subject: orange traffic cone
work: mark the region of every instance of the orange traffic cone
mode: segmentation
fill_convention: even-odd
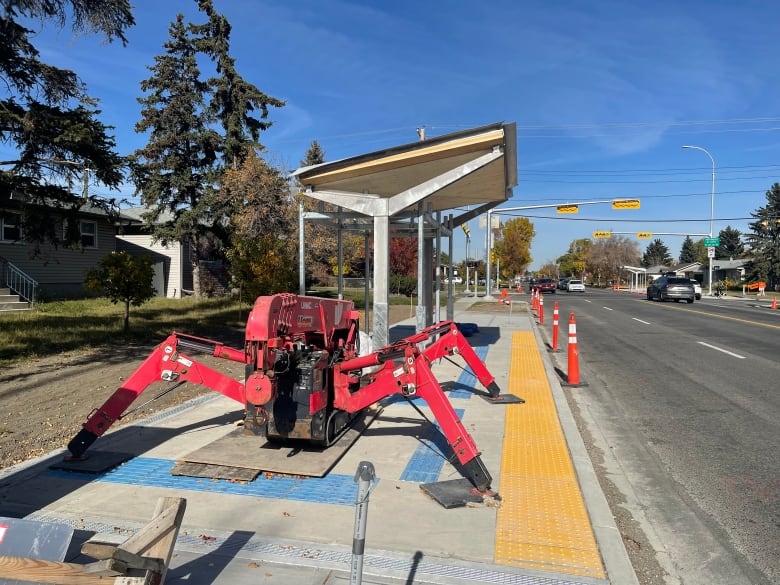
[[[553,353],[558,351],[558,342],[559,324],[558,320],[559,312],[559,305],[558,301],[555,301],[553,307],[553,314],[552,337],[552,349]]]
[[[771,305],[771,309],[776,310],[777,308],[777,298],[773,296],[773,300]]]
[[[543,297],[540,293],[539,306],[539,323],[543,325],[544,323],[544,304]]]
[[[575,315],[572,311],[570,314],[568,348],[568,385],[576,385],[580,383],[576,329]]]

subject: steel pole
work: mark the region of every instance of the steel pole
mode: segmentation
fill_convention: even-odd
[[[709,237],[713,238],[714,208],[715,183],[716,167],[714,158],[709,151],[702,147],[690,145],[685,145],[681,148],[698,150],[703,152],[710,158],[712,166],[711,181],[711,195]],[[712,281],[713,259],[708,253],[708,280],[709,296],[712,296]]]
[[[365,549],[365,542],[369,496],[371,489],[371,484],[376,477],[373,463],[366,461],[360,461],[354,479],[358,486],[356,497],[356,507],[355,522],[353,534],[352,559],[350,579],[351,585],[360,585],[362,581],[362,572]]]

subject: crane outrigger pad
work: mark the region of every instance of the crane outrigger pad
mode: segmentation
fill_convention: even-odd
[[[260,443],[257,436],[244,434],[244,428],[238,428],[227,435],[181,458],[173,469],[171,474],[218,479],[243,479],[250,481],[262,473],[270,473],[301,476],[323,477],[341,458],[382,410],[378,405],[365,409],[335,443],[326,448],[314,446],[304,441],[270,442]]]
[[[519,397],[512,394],[500,394],[495,396],[491,396],[485,393],[479,392],[479,396],[489,403],[496,404],[521,404],[526,403],[524,399]]]
[[[72,457],[67,457],[49,466],[52,469],[56,469],[74,472],[96,474],[104,473],[131,459],[137,455],[123,452],[94,450],[89,452],[89,454],[78,458]]]
[[[467,479],[450,480],[421,484],[420,489],[426,493],[446,509],[462,507],[472,504],[481,504],[485,501],[483,495],[476,491],[473,484]]]

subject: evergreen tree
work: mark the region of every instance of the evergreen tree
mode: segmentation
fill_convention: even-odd
[[[686,236],[682,246],[679,258],[679,262],[683,264],[696,262],[696,251],[694,243],[690,236]]]
[[[190,31],[194,36],[195,45],[200,52],[209,56],[215,64],[217,75],[208,80],[211,96],[209,108],[224,130],[222,152],[225,165],[236,169],[249,151],[247,145],[262,148],[259,142],[260,131],[268,129],[272,124],[268,119],[269,107],[283,107],[285,103],[262,92],[254,85],[246,81],[236,70],[235,60],[230,54],[230,43],[231,25],[225,17],[214,10],[212,0],[198,0],[199,10],[207,15],[209,21],[202,25],[191,25]],[[261,111],[259,118],[251,116],[257,110]]]
[[[69,189],[56,184],[65,180],[88,178],[112,187],[118,186],[122,179],[123,160],[115,151],[115,140],[109,133],[110,128],[98,121],[97,101],[90,97],[76,73],[44,63],[31,39],[39,32],[28,27],[35,23],[53,22],[61,27],[71,17],[74,33],[102,34],[109,41],[118,38],[125,44],[124,30],[134,24],[129,1],[97,2],[86,0],[52,0],[45,2],[3,2],[0,14],[0,77],[3,81],[0,97],[0,142],[13,148],[17,156],[0,162],[0,206],[12,196],[26,197],[27,210],[38,210],[24,216],[24,231],[25,240],[37,244],[44,242],[75,244],[80,240],[74,229],[64,234],[54,227],[53,214],[58,211],[74,214],[86,202],[110,212],[115,210],[115,202],[95,197],[85,198],[74,196]]]
[[[719,232],[720,245],[715,249],[715,258],[720,259],[741,258],[744,254],[745,248],[741,238],[741,231],[728,226]]]
[[[163,243],[189,241],[194,264],[195,294],[200,295],[198,238],[205,233],[205,226],[210,223],[209,198],[217,178],[218,153],[221,145],[220,136],[211,127],[212,118],[206,110],[205,100],[207,85],[200,79],[201,75],[197,62],[198,53],[188,34],[183,15],[179,14],[169,28],[169,40],[164,43],[165,54],[155,57],[155,64],[150,67],[151,77],[141,83],[141,89],[149,95],[137,99],[142,106],[142,119],[134,126],[137,133],[149,132],[149,140],[146,146],[135,151],[132,160],[132,175],[143,202],[149,209],[145,219],[155,239]]]
[[[659,265],[670,266],[673,261],[668,248],[660,239],[654,239],[647,247],[642,259],[642,267],[649,267]]]
[[[746,277],[748,281],[766,281],[769,290],[775,290],[776,285],[780,284],[780,184],[776,183],[766,193],[767,204],[750,214],[756,220],[749,223],[750,233],[745,236],[752,258],[751,262],[746,266]]]
[[[325,162],[325,153],[323,149],[316,139],[311,142],[310,146],[305,155],[303,160],[301,160],[301,166],[313,166]]]
[[[206,25],[187,24],[180,13],[169,28],[169,39],[164,45],[165,53],[155,58],[150,77],[140,86],[147,95],[139,99],[142,106],[142,118],[135,131],[149,133],[149,143],[133,155],[132,175],[144,203],[150,210],[145,219],[157,241],[189,241],[193,252],[195,294],[200,295],[199,262],[221,248],[227,236],[225,224],[229,222],[231,208],[219,191],[219,184],[226,165],[237,170],[252,147],[259,148],[259,132],[271,125],[266,119],[269,106],[280,106],[284,103],[268,97],[238,75],[229,52],[230,25],[225,18],[214,11],[210,0],[200,0],[197,6],[209,16]],[[216,75],[204,81],[199,66],[201,55],[215,62]],[[262,112],[260,121],[250,115],[256,108]]]

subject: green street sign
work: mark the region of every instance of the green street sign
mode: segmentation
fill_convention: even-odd
[[[707,247],[716,247],[720,246],[720,238],[716,237],[712,238],[704,238],[704,246]]]

